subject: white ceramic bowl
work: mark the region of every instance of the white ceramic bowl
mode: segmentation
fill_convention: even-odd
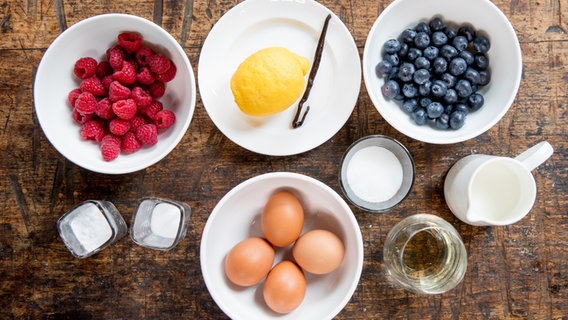
[[[46,51],[38,67],[34,88],[34,97],[35,109],[40,125],[51,144],[66,158],[77,165],[95,172],[111,174],[121,174],[141,170],[158,162],[173,150],[186,132],[193,115],[196,99],[196,86],[192,67],[185,53],[177,41],[167,32],[159,26],[150,21],[140,17],[124,14],[106,14],[92,17],[81,21],[71,26],[56,38]],[[171,59],[177,67],[176,77],[166,84],[166,92],[160,100],[164,103],[164,108],[174,111],[176,115],[176,121],[174,125],[158,135],[158,143],[151,147],[145,147],[132,154],[121,153],[118,158],[108,162],[102,159],[98,143],[83,140],[80,136],[80,126],[71,118],[71,109],[67,101],[68,92],[80,85],[73,73],[74,63],[81,57],[90,56],[99,61],[103,59],[108,48],[116,43],[117,35],[124,31],[134,31],[141,34],[145,44]]]
[[[350,299],[358,284],[363,264],[363,246],[361,233],[357,221],[346,202],[332,189],[318,180],[296,173],[277,172],[264,174],[250,179],[236,186],[221,199],[209,217],[202,235],[200,253],[202,274],[210,294],[221,309],[232,319],[331,319],[341,311]],[[291,188],[300,198],[305,210],[305,220],[302,234],[310,229],[321,228],[334,232],[344,243],[346,250],[345,256],[340,267],[331,273],[323,275],[313,275],[306,272],[307,288],[305,298],[300,306],[289,314],[281,315],[271,311],[264,302],[262,294],[263,281],[259,285],[245,288],[233,285],[227,278],[224,271],[224,258],[235,244],[251,236],[263,236],[260,227],[260,218],[264,205],[272,193],[281,188]],[[275,264],[283,259],[291,257],[291,247],[277,249]]]
[[[471,139],[487,131],[503,117],[515,99],[521,79],[522,67],[522,56],[520,46],[515,31],[505,15],[490,0],[394,0],[379,16],[370,30],[365,46],[363,57],[363,75],[367,90],[374,105],[385,120],[400,132],[414,139],[435,144],[451,144]],[[490,61],[491,82],[479,91],[484,95],[485,103],[481,109],[467,114],[465,126],[457,130],[439,130],[427,125],[419,126],[414,123],[410,116],[401,110],[399,101],[386,100],[380,92],[385,79],[379,79],[375,73],[375,67],[382,58],[383,45],[388,39],[396,38],[407,28],[414,27],[418,22],[430,20],[433,16],[439,16],[445,21],[456,24],[469,23],[483,34],[487,35],[491,43],[491,47],[488,53]]]

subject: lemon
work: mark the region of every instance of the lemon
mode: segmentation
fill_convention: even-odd
[[[255,52],[243,61],[232,76],[230,84],[235,101],[242,112],[252,116],[266,116],[275,114],[288,108],[297,100],[304,90],[305,82],[305,76],[309,69],[309,60],[283,47],[269,47]]]

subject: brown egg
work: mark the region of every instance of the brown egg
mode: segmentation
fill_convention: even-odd
[[[342,241],[333,233],[327,230],[315,229],[303,234],[296,242],[292,250],[293,256],[300,267],[306,271],[315,274],[323,274],[331,272],[337,268],[341,263],[343,259],[345,251]]]
[[[281,314],[289,313],[298,307],[302,302],[304,298],[306,290],[306,282],[305,277],[301,269],[295,263],[285,260],[276,265],[269,273],[264,283],[263,292],[264,299],[269,308],[274,311]]]
[[[252,237],[242,241],[233,247],[226,257],[225,262],[225,272],[230,281],[239,286],[251,286],[259,283],[267,275],[271,268],[274,261],[275,253],[273,247],[264,239],[257,237]]]
[[[264,208],[261,218],[261,228],[267,240],[275,246],[282,247],[288,246],[298,239],[302,230],[304,219],[304,211],[300,202],[293,194],[287,191],[281,191],[272,195],[267,202]]]

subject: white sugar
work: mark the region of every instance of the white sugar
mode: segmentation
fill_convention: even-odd
[[[86,252],[91,252],[107,242],[112,235],[112,231],[108,221],[104,215],[96,205],[88,202],[87,204],[83,205],[76,209],[78,211],[70,223],[70,227],[78,242],[82,245]]]
[[[348,163],[347,172],[347,183],[354,193],[360,198],[368,202],[375,203],[386,201],[392,198],[401,187],[403,178],[403,171],[401,163],[392,152],[383,147],[371,146],[362,149],[356,152]]]
[[[152,233],[158,236],[169,238],[175,238],[177,235],[179,227],[181,215],[180,209],[176,206],[168,203],[163,202],[156,205],[153,210],[151,219],[150,226]]]

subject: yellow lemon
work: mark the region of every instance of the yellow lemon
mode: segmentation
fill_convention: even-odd
[[[283,47],[270,47],[257,51],[251,55],[240,64],[231,79],[231,88],[235,101],[242,112],[254,116],[268,116],[283,111],[293,104],[303,92],[305,84],[305,76],[309,69],[309,60]]]

